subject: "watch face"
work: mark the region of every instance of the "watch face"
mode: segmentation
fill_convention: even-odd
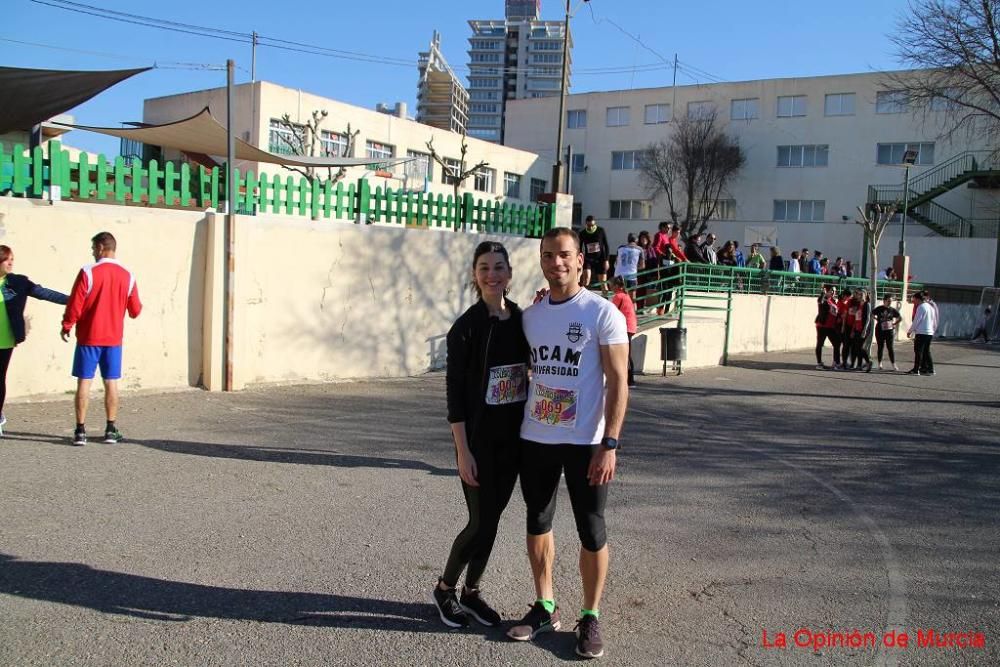
[[[602,439],[602,445],[607,449],[613,449],[611,450],[617,449],[618,445],[617,439],[607,437]]]

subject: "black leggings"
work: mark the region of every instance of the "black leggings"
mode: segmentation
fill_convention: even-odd
[[[454,540],[442,578],[447,587],[455,587],[462,572],[466,567],[466,588],[477,588],[488,563],[496,537],[500,518],[510,499],[517,480],[519,463],[520,441],[516,438],[505,442],[493,441],[479,444],[473,452],[477,467],[477,480],[481,486],[473,487],[461,482],[468,509],[469,518],[467,524]]]
[[[870,364],[871,360],[869,352],[870,344],[870,339],[864,336],[858,331],[854,331],[851,336],[852,350],[852,355],[855,363],[859,368],[864,364]]]
[[[1,415],[5,404],[6,392],[6,381],[7,373],[13,350],[13,348],[8,348],[4,349],[0,349],[0,413]],[[4,307],[1,303],[0,307]]]
[[[833,349],[833,359],[835,365],[839,365],[841,360],[840,345],[840,336],[834,328],[817,328],[816,356],[817,364],[822,365],[822,360],[823,348],[828,337],[830,341]]]
[[[895,364],[893,341],[895,330],[888,330],[876,329],[875,333],[877,344],[877,354],[878,362],[881,363],[883,359],[883,349],[887,350],[890,363]]]
[[[917,334],[914,337],[914,350],[915,356],[914,365],[914,369],[919,371],[930,372],[934,371],[933,361],[930,349],[933,335]]]
[[[852,336],[853,330],[844,330],[840,332],[840,337],[839,341],[841,348],[840,354],[842,365],[846,367],[850,366],[854,360],[854,350],[852,344]]]
[[[604,516],[608,485],[591,486],[586,476],[592,456],[599,445],[543,444],[525,440],[522,447],[521,474],[521,487],[527,510],[527,534],[538,536],[551,532],[560,477],[564,473],[578,533],[583,548],[595,553],[605,546],[607,540]]]

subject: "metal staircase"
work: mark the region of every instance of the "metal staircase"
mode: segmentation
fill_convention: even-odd
[[[972,226],[968,220],[933,201],[937,197],[966,183],[970,183],[970,187],[991,188],[1000,188],[1000,162],[992,151],[967,151],[951,158],[940,165],[910,180],[907,206],[909,218],[944,236],[956,237],[969,235]],[[902,208],[904,197],[904,185],[872,185],[868,187],[868,204],[894,204]]]

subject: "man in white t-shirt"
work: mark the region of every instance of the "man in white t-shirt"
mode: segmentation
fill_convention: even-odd
[[[524,311],[523,324],[532,355],[532,375],[521,433],[522,443],[521,486],[527,508],[527,546],[537,598],[530,612],[507,633],[511,639],[526,641],[540,633],[560,629],[559,614],[554,600],[552,575],[555,553],[552,525],[560,476],[565,476],[581,545],[580,566],[585,600],[577,627],[576,653],[584,657],[598,657],[604,653],[598,620],[599,605],[608,568],[608,554],[604,517],[608,486],[614,475],[617,445],[627,406],[628,339],[624,317],[611,303],[581,287],[579,281],[585,263],[578,235],[568,228],[555,228],[546,233],[541,241],[540,264],[551,291],[540,302]]]

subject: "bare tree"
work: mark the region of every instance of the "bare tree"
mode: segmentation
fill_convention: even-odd
[[[672,124],[673,130],[669,136],[649,145],[642,155],[639,167],[644,183],[650,190],[653,197],[665,196],[671,220],[681,225],[683,237],[704,232],[718,208],[720,197],[745,164],[746,158],[736,139],[729,136],[717,125],[717,112],[713,111],[694,118],[684,118]]]
[[[945,112],[946,135],[960,129],[988,137],[991,147],[995,147],[1000,136],[1000,39],[997,22],[1000,17],[1000,4],[995,0],[912,0],[908,13],[900,18],[895,31],[889,37],[896,47],[896,54],[902,64],[915,70],[887,74],[883,85],[888,89],[899,90],[911,108]]]
[[[284,114],[280,120],[280,124],[288,130],[289,134],[278,134],[278,138],[296,155],[317,156],[317,144],[321,144],[321,125],[328,115],[327,110],[314,110],[311,114],[311,119],[302,124],[294,123],[291,119],[289,114]],[[347,157],[353,156],[356,138],[360,131],[351,129],[349,122],[346,131],[347,144],[343,155]],[[317,178],[317,167],[301,167],[285,165],[285,168],[305,176],[311,182]],[[346,175],[346,167],[340,167],[334,175],[332,167],[326,167],[327,179],[335,183],[343,179]]]
[[[467,168],[467,154],[468,150],[467,137],[463,134],[459,160],[457,165],[449,164],[446,159],[439,155],[433,146],[433,138],[425,143],[432,159],[441,166],[453,186],[454,199],[457,204],[459,197],[459,188],[467,179],[489,165],[487,161],[481,161],[471,168]]]
[[[870,277],[870,293],[873,304],[878,301],[877,289],[878,255],[878,246],[887,227],[897,210],[895,205],[884,206],[875,203],[866,209],[860,206],[856,207],[862,219],[854,221],[865,229],[865,241],[869,255]]]

